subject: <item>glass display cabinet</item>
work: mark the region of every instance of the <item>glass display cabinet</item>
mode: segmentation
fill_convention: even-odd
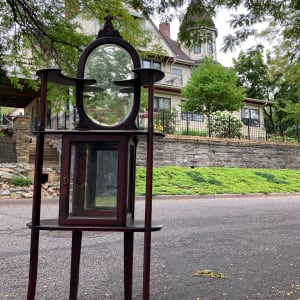
[[[133,242],[134,232],[144,232],[144,257],[143,300],[149,299],[151,233],[161,229],[161,225],[152,225],[152,181],[154,132],[153,127],[153,97],[154,83],[162,79],[164,75],[160,70],[141,68],[138,53],[128,42],[124,41],[113,27],[109,15],[96,40],[86,47],[79,59],[76,78],[65,77],[58,69],[41,69],[36,73],[41,79],[40,121],[37,131],[34,190],[31,229],[31,242],[29,280],[27,300],[35,299],[38,262],[39,236],[40,230],[67,230],[72,231],[70,278],[70,299],[77,299],[82,231],[115,231],[124,232],[124,299],[129,300],[132,296]],[[46,135],[62,140],[60,182],[60,193],[57,219],[45,220],[40,219],[44,144]],[[45,130],[46,116],[47,90],[49,82],[76,87],[76,108],[80,119],[75,130]],[[136,165],[136,152],[139,136],[146,136],[147,144],[146,179],[145,212],[144,220],[135,220],[134,209]],[[138,130],[135,121],[139,111],[142,86],[148,87],[148,130]]]

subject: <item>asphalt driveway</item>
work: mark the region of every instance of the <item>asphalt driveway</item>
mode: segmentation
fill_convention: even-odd
[[[153,233],[152,248],[152,265],[151,300],[193,300],[228,299],[232,300],[249,299],[300,299],[300,196],[262,196],[246,197],[231,197],[174,200],[166,199],[154,201],[153,218],[164,225],[162,231]],[[122,233],[86,232],[83,236],[80,281],[78,299],[93,300],[123,300],[123,262]],[[9,204],[1,203],[0,208],[0,299],[26,299],[29,257],[30,231],[25,224],[31,220],[31,204]],[[40,259],[36,299],[68,299],[70,253],[71,237],[69,232],[41,232],[40,245]],[[135,245],[133,299],[142,300],[142,266],[143,234],[135,234]],[[192,275],[197,271],[207,269],[224,274],[227,278],[196,277]],[[57,204],[54,200],[52,204],[45,204],[42,213],[44,218],[57,217]],[[137,216],[143,216],[143,201],[137,201]]]

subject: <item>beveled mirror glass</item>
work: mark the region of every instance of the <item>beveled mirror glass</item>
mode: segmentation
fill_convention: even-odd
[[[94,79],[98,82],[93,86],[85,88],[83,98],[83,105],[85,113],[91,121],[98,125],[112,127],[122,123],[127,119],[133,107],[134,101],[134,96],[133,89],[120,87],[114,81],[125,81],[133,78],[133,74],[132,71],[134,67],[132,59],[128,51],[118,45],[112,44],[104,44],[95,48],[89,55],[86,61],[84,72],[84,78],[89,79]]]

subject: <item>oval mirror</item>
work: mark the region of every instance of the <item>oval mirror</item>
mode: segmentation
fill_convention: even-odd
[[[91,121],[102,126],[112,127],[120,124],[124,122],[130,114],[134,103],[134,97],[133,88],[125,88],[116,84],[115,81],[125,81],[133,78],[132,70],[134,69],[133,61],[128,51],[118,45],[112,44],[105,44],[97,47],[90,53],[86,61],[84,72],[84,78],[89,79],[94,79],[98,82],[95,85],[85,88],[83,96],[83,107],[86,114]]]

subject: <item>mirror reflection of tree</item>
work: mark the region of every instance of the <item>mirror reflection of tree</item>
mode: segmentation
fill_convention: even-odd
[[[92,51],[86,62],[84,76],[85,78],[94,79],[98,82],[95,85],[87,90],[84,94],[84,107],[87,114],[95,123],[106,126],[113,126],[118,124],[125,120],[130,112],[133,104],[133,93],[122,92],[121,88],[113,82],[117,80],[127,80],[133,78],[133,65],[132,58],[126,50],[116,45],[102,45]]]

